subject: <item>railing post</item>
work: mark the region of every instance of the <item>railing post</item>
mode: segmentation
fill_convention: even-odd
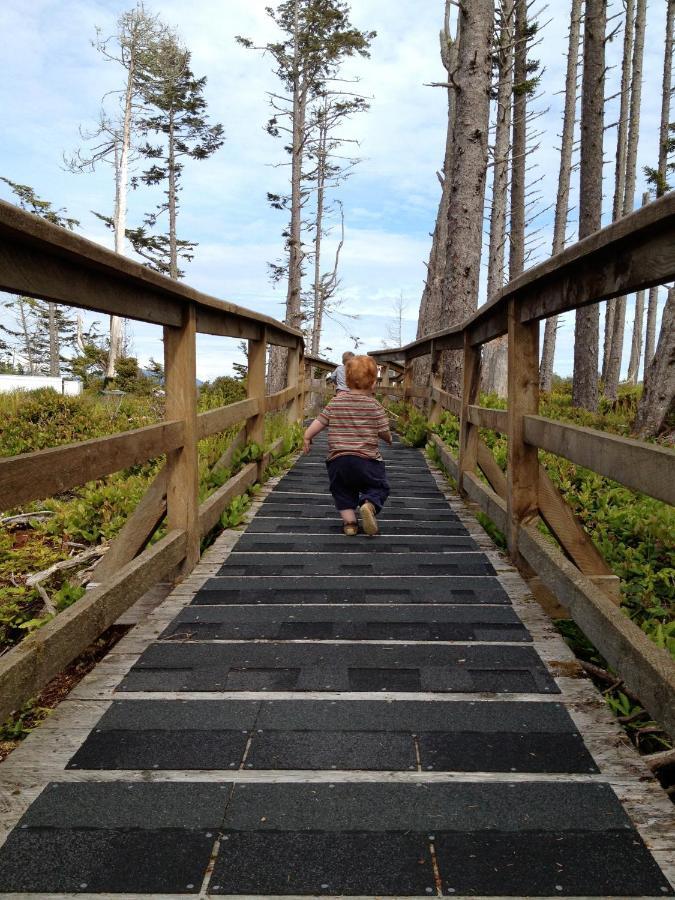
[[[300,380],[302,349],[302,345],[299,340],[297,346],[288,350],[287,379],[287,387],[292,387],[301,388]],[[287,406],[287,421],[289,425],[293,425],[300,417],[298,410],[300,409],[299,396],[298,396]]]
[[[518,316],[517,299],[511,299],[508,306],[508,409],[507,528],[507,542],[510,554],[515,563],[519,561],[518,540],[520,525],[534,519],[538,513],[538,497],[539,469],[537,448],[525,443],[523,416],[538,414],[539,398],[539,321],[520,323]]]
[[[458,470],[458,488],[460,493],[464,493],[463,476],[465,472],[475,473],[477,465],[478,441],[478,428],[468,421],[468,407],[475,404],[478,396],[480,381],[481,346],[472,346],[470,342],[468,332],[464,331],[463,385],[461,401]]]
[[[165,415],[167,420],[182,420],[184,424],[184,446],[167,454],[167,525],[169,531],[176,529],[184,530],[186,534],[186,554],[181,570],[187,574],[196,564],[200,555],[198,446],[197,437],[196,322],[196,307],[192,302],[184,307],[182,326],[164,326],[165,390],[166,394]]]
[[[386,362],[382,365],[381,370],[380,387],[384,388],[388,388],[390,385],[389,368],[389,364]]]
[[[436,349],[432,341],[431,348],[430,387],[428,422],[432,425],[438,424],[441,418],[443,407],[438,399],[434,399],[433,394],[434,389],[440,390],[442,386],[442,373],[441,366],[442,356],[440,351]]]
[[[262,450],[264,445],[265,433],[266,377],[266,330],[262,329],[262,339],[248,339],[247,397],[257,399],[259,403],[259,410],[257,415],[249,419],[246,424],[246,443],[256,442]],[[258,461],[258,479],[262,474],[262,462]]]
[[[402,398],[405,403],[409,402],[411,398],[411,390],[413,383],[413,361],[406,358],[404,365],[404,370],[402,384]]]

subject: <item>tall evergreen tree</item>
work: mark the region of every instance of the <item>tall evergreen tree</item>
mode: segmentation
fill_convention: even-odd
[[[143,106],[141,94],[141,78],[156,53],[158,40],[169,33],[159,19],[146,11],[143,2],[139,0],[134,8],[119,15],[115,34],[104,39],[99,28],[93,45],[105,60],[121,66],[124,71],[123,87],[106,95],[106,99],[112,97],[118,102],[113,112],[102,108],[97,126],[91,131],[80,131],[89,149],[85,152],[79,150],[71,157],[66,159],[67,166],[74,172],[91,171],[102,162],[113,167],[115,185],[113,215],[104,218],[113,229],[115,252],[124,254],[127,229],[127,201],[130,165],[134,156],[134,138],[137,132],[138,118]],[[116,361],[122,353],[123,337],[123,320],[111,315],[109,349],[105,377],[114,377]]]
[[[278,196],[270,197],[272,204],[283,209],[289,206],[290,222],[285,234],[288,263],[272,270],[279,276],[287,276],[286,323],[298,328],[302,326],[302,286],[304,250],[302,235],[302,211],[306,198],[303,189],[307,148],[308,108],[313,99],[320,95],[345,59],[356,54],[366,57],[375,32],[361,31],[353,26],[349,19],[350,7],[344,0],[285,0],[275,9],[268,7],[267,12],[282,33],[281,40],[257,46],[249,38],[237,37],[238,42],[248,49],[262,50],[274,59],[274,70],[284,89],[284,94],[273,94],[271,98],[273,114],[267,126],[268,134],[289,137],[287,148],[290,158],[290,203],[280,205]],[[272,348],[270,381],[272,389],[279,389],[285,382],[286,352],[278,348]]]
[[[205,160],[214,154],[224,144],[224,133],[222,124],[209,124],[206,101],[203,94],[207,79],[195,77],[190,67],[191,54],[174,35],[166,35],[161,40],[151,61],[139,78],[140,90],[148,112],[139,118],[138,127],[143,134],[161,138],[159,143],[146,142],[138,151],[151,163],[138,180],[147,185],[163,185],[164,199],[154,211],[146,216],[145,225],[127,232],[135,250],[149,262],[152,268],[176,280],[185,274],[179,267],[180,260],[192,260],[195,242],[178,238],[177,223],[182,175],[186,159]],[[168,213],[168,230],[162,234],[149,233],[147,229],[155,227],[160,217]]]

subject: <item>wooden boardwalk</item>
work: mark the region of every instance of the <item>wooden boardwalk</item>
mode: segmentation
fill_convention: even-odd
[[[303,457],[277,484],[263,488],[247,530],[223,534],[192,573],[143,624],[137,626],[0,768],[0,897],[181,897],[185,896],[288,897],[672,897],[675,872],[675,819],[673,809],[514,570],[419,452],[396,445],[386,453],[392,490],[378,538],[343,538],[331,505],[319,442],[311,457]]]

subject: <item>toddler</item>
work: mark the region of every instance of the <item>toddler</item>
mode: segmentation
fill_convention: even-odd
[[[387,414],[372,394],[377,376],[377,365],[370,356],[353,356],[345,365],[347,391],[337,393],[304,433],[304,452],[309,454],[313,437],[325,428],[329,428],[329,453],[326,461],[331,491],[342,519],[344,534],[350,536],[358,534],[357,508],[360,508],[363,530],[371,536],[379,533],[376,517],[389,494],[384,462],[378,448],[378,438],[392,444]]]

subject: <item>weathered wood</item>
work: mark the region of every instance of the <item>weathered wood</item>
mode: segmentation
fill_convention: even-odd
[[[671,504],[675,504],[675,452],[659,445],[651,444],[583,427],[555,421],[536,415],[526,415],[524,421],[524,440],[534,448],[538,447],[553,453],[635,490]]]
[[[432,341],[438,349],[462,349],[463,333],[467,329],[472,346],[485,343],[508,332],[507,308],[510,301],[517,299],[519,321],[524,322],[546,318],[583,306],[673,280],[675,276],[675,196],[671,192],[574,244],[517,277],[462,323],[392,350],[373,352],[372,356],[413,359],[431,353]]]
[[[409,401],[412,397],[414,371],[410,360],[406,359],[405,368],[404,368],[402,388],[404,402]]]
[[[480,468],[483,472],[493,490],[505,501],[507,494],[507,480],[506,476],[499,466],[488,446],[479,438],[477,450],[477,461]]]
[[[289,394],[289,400],[283,405],[287,407],[286,414],[287,421],[289,425],[293,424],[298,418],[297,411],[297,405],[295,401],[297,393],[301,369],[301,351],[299,347],[297,350],[289,350],[287,366],[287,385],[286,390]]]
[[[266,338],[257,341],[249,340],[248,349],[247,392],[249,399],[253,398],[258,401],[258,414],[246,421],[246,437],[247,443],[253,442],[262,447],[264,443],[266,402],[265,392],[266,388]],[[258,463],[258,476],[262,475],[262,467]]]
[[[524,324],[519,321],[516,301],[511,300],[509,304],[508,323],[508,398],[507,421],[508,445],[507,490],[508,521],[506,534],[509,551],[514,561],[518,562],[518,531],[521,523],[530,521],[537,516],[538,509],[538,492],[539,466],[536,448],[527,444],[524,439],[523,422],[524,416],[538,413],[539,391],[539,327],[537,322]]]
[[[42,628],[28,636],[18,645],[0,657],[0,722],[30,698],[36,696],[48,681],[59,673],[141,596],[184,558],[186,550],[186,537],[183,531],[171,531],[162,539],[120,570],[111,581],[92,590]]]
[[[461,399],[447,392],[432,386],[431,395],[433,399],[439,402],[442,408],[449,411],[455,415],[459,416],[461,412]]]
[[[166,418],[182,419],[184,426],[184,442],[181,448],[167,454],[167,523],[170,531],[179,530],[186,532],[186,556],[183,569],[184,573],[189,572],[199,559],[198,491],[199,487],[198,454],[196,349],[196,307],[191,303],[183,311],[183,323],[180,328],[164,327],[165,388],[166,392]]]
[[[246,431],[244,425],[233,439],[230,444],[213,466],[213,471],[223,468],[227,468],[231,465],[235,452],[243,448],[246,444]]]
[[[469,405],[467,409],[467,417],[469,422],[478,427],[487,428],[502,434],[506,434],[508,427],[508,414],[506,410],[492,409],[473,405]]]
[[[539,466],[539,505],[541,517],[569,556],[583,574],[612,576],[613,572],[593,543],[591,539],[542,466]]]
[[[4,201],[0,201],[0,290],[49,300],[67,305],[162,325],[179,327],[183,320],[183,310],[187,303],[195,303],[198,311],[198,330],[235,337],[244,336],[243,329],[269,327],[268,342],[295,347],[302,338],[300,331],[265,315],[221,301],[153,271],[145,266]]]
[[[295,398],[298,390],[295,386],[285,388],[281,391],[277,391],[273,394],[268,394],[265,398],[265,412],[275,412],[288,406]]]
[[[439,423],[442,415],[443,409],[439,394],[442,389],[442,372],[441,367],[442,357],[440,353],[432,344],[429,396],[428,420],[430,425],[435,425]]]
[[[475,502],[501,532],[506,532],[508,523],[507,506],[504,500],[493,490],[481,482],[477,475],[471,472],[465,472],[463,478],[463,485],[464,491],[468,498]]]
[[[534,525],[522,525],[518,539],[518,550],[546,585],[570,611],[574,620],[626,683],[640,698],[655,720],[662,724],[669,733],[675,733],[675,706],[672,701],[675,694],[675,664],[666,650],[659,648],[597,587],[540,534]]]
[[[182,446],[185,438],[183,421],[167,421],[160,424],[65,446],[0,459],[0,509],[7,509],[62,492],[74,487],[159,456]]]
[[[221,432],[227,428],[245,421],[259,413],[259,401],[254,398],[244,400],[201,413],[197,417],[197,427],[198,441],[214,434]]]
[[[241,471],[232,477],[205,500],[199,507],[199,524],[200,536],[203,537],[211,531],[217,525],[224,510],[235,497],[244,493],[247,488],[255,482],[257,478],[258,466],[256,462],[252,462],[243,467]]]
[[[458,462],[453,456],[440,437],[436,434],[429,435],[429,441],[436,447],[442,464],[453,479],[457,482],[459,474]]]
[[[114,577],[117,571],[137,556],[145,547],[166,514],[167,468],[163,466],[148,488],[145,493],[106,553],[96,567],[91,579],[92,583],[103,583]]]
[[[463,493],[463,475],[468,472],[474,473],[477,465],[478,429],[473,425],[468,417],[468,407],[476,402],[480,388],[481,366],[481,349],[472,347],[468,340],[468,336],[465,333],[464,346],[463,383],[460,416],[459,447],[459,477],[458,481],[460,493]]]

